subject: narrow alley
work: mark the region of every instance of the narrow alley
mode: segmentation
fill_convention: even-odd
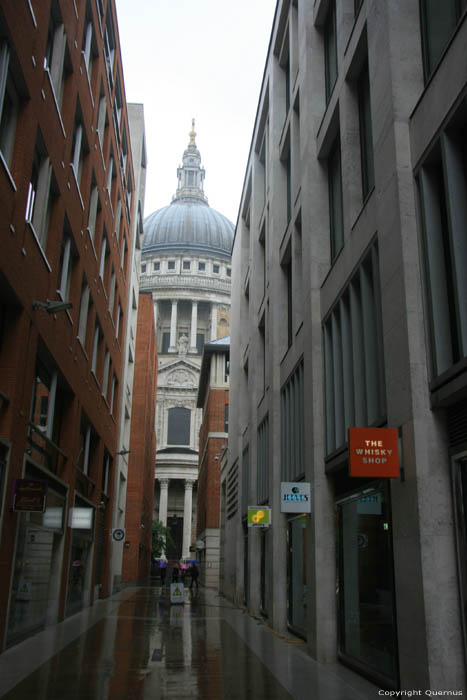
[[[378,697],[378,689],[342,666],[333,663],[325,667],[311,660],[299,639],[278,637],[262,623],[246,614],[211,590],[185,590],[185,604],[170,604],[169,587],[130,587],[7,650],[0,658],[0,696],[6,700],[107,700],[132,700],[198,698],[205,700],[238,699],[299,700],[365,700]]]

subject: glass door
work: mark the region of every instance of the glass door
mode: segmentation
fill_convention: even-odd
[[[381,482],[351,495],[337,503],[339,646],[339,657],[345,662],[381,683],[396,688],[398,680],[397,650],[391,524],[391,513],[388,484]]]
[[[306,515],[300,515],[289,520],[288,527],[288,544],[289,550],[288,573],[288,622],[291,629],[301,636],[306,638],[307,616],[307,589],[306,566]]]

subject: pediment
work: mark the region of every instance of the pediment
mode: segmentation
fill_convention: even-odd
[[[194,388],[198,386],[199,380],[199,368],[198,366],[184,360],[175,360],[175,361],[165,365],[159,369],[158,376],[158,386],[175,387],[181,387]]]

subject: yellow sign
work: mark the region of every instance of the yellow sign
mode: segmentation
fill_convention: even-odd
[[[266,506],[260,507],[248,507],[248,527],[257,526],[262,526],[268,527],[271,522],[271,512],[270,508]]]

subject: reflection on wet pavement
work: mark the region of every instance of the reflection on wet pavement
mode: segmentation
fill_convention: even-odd
[[[171,606],[167,589],[153,588],[140,588],[129,598],[121,603],[23,680],[2,697],[13,700],[36,698],[40,700],[106,700],[142,700],[157,698],[202,698],[207,700],[222,699],[267,698],[272,700],[292,697],[226,620],[226,614],[233,611],[228,603],[214,594],[207,594],[203,591],[188,593],[186,603]]]

